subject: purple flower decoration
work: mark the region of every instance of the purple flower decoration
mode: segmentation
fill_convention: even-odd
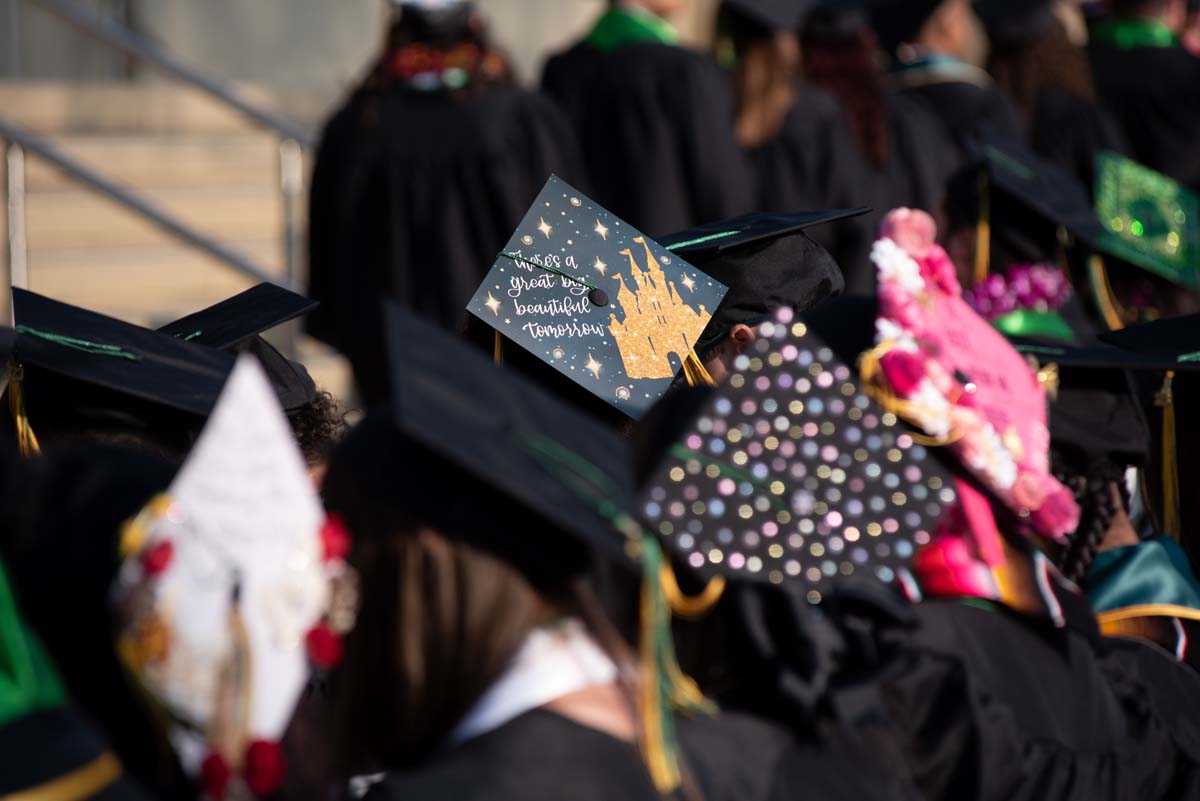
[[[1017,310],[1027,309],[1046,312],[1059,310],[1071,298],[1071,288],[1059,268],[1051,264],[1042,263],[1038,264],[1013,265],[1004,275],[993,273],[964,292],[965,299],[981,316],[990,321]]]

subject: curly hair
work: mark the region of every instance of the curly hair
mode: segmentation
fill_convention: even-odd
[[[305,405],[288,413],[288,418],[298,443],[307,463],[311,466],[324,461],[334,446],[338,444],[349,430],[346,413],[341,404],[328,391],[318,391],[312,401]]]
[[[1085,577],[1115,517],[1120,511],[1129,509],[1128,492],[1124,484],[1122,467],[1106,458],[1092,459],[1085,464],[1080,460],[1071,458],[1061,450],[1051,449],[1051,461],[1056,477],[1073,491],[1081,512],[1080,523],[1071,541],[1058,555],[1058,567],[1065,577],[1077,584]],[[1111,487],[1115,484],[1120,488],[1120,501],[1115,497]]]

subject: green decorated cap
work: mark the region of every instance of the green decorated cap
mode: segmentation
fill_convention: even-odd
[[[1129,159],[1110,152],[1100,152],[1096,163],[1095,208],[1104,231],[1095,245],[1101,249],[1176,284],[1192,289],[1200,289],[1200,197],[1166,176]]]

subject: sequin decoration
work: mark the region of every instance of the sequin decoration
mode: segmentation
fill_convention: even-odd
[[[641,510],[646,522],[683,561],[703,572],[732,574],[776,584],[799,582],[808,601],[819,604],[836,582],[868,577],[892,585],[919,545],[926,544],[943,511],[956,501],[950,476],[895,416],[884,411],[858,387],[854,373],[785,309],[760,326],[757,340],[733,361],[734,372],[670,448],[645,489]]]

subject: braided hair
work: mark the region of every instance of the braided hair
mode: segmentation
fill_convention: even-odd
[[[1079,525],[1069,544],[1062,549],[1058,556],[1058,567],[1064,576],[1078,585],[1085,577],[1113,520],[1119,512],[1129,508],[1128,492],[1123,480],[1123,468],[1106,457],[1092,458],[1085,461],[1071,458],[1066,452],[1052,448],[1051,461],[1056,477],[1073,491],[1081,512]],[[1111,488],[1114,482],[1120,489],[1120,508]]]

